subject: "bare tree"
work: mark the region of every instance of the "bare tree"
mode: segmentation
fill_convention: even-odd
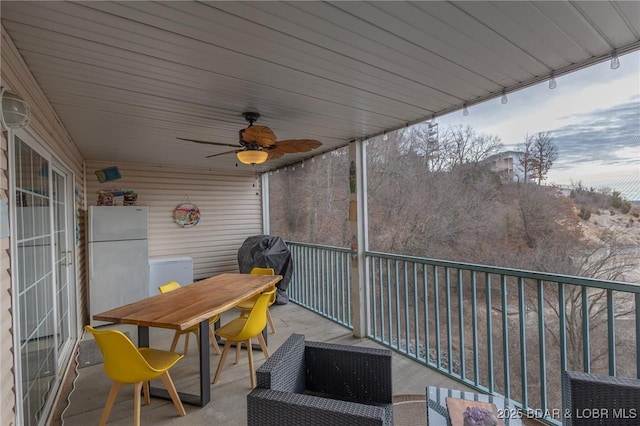
[[[529,160],[530,169],[533,171],[539,185],[545,179],[548,172],[558,157],[558,152],[556,147],[552,141],[553,139],[549,132],[540,132],[533,137],[531,149],[532,156]]]
[[[590,346],[589,361],[592,371],[608,372],[608,358],[609,350],[607,339],[609,320],[608,315],[612,313],[613,321],[619,322],[633,314],[635,308],[634,304],[621,294],[611,293],[613,312],[609,312],[608,303],[608,290],[594,288],[586,290],[579,286],[565,285],[565,307],[567,361],[570,370],[582,370],[586,362],[583,358],[584,348],[588,339]],[[639,267],[637,256],[633,255],[624,244],[623,235],[605,229],[597,241],[584,242],[579,248],[579,252],[567,252],[573,261],[567,263],[564,270],[558,272],[578,276],[607,280],[627,280],[629,274]],[[616,331],[615,347],[618,354],[632,354],[628,357],[619,356],[616,366],[623,375],[627,374],[635,354],[633,334],[627,335],[629,331],[622,328]],[[558,324],[561,313],[559,309],[557,291],[551,288],[545,295],[545,310],[554,314],[554,320],[545,325],[547,333],[553,339],[554,347],[559,346],[560,340]],[[589,327],[588,336],[583,334],[584,312],[589,317],[586,323]]]
[[[477,254],[477,244],[483,244],[497,234],[490,225],[493,214],[491,202],[499,191],[500,179],[489,167],[478,162],[489,150],[472,146],[464,147],[463,164],[457,164],[445,155],[455,151],[447,151],[423,130],[410,128],[402,131],[369,141],[367,148],[370,246],[376,250],[391,252],[462,260]],[[479,137],[470,129],[471,146],[475,141],[481,145],[495,139]]]
[[[549,252],[548,247],[538,253],[534,251],[539,247],[559,242],[578,240],[580,236],[576,228],[577,218],[573,217],[571,203],[568,199],[554,197],[549,192],[548,188],[531,185],[519,186],[515,201],[518,211],[520,227],[514,228],[518,234],[513,234],[512,237],[524,242],[529,249],[534,249],[533,253],[528,253],[528,258],[537,261],[539,256],[551,255],[555,256],[557,254]],[[570,224],[568,219],[562,221],[562,218],[572,218]],[[550,271],[552,269],[537,269]],[[533,267],[533,263],[527,267]]]
[[[271,232],[289,240],[343,246],[348,245],[349,235],[346,225],[348,204],[348,171],[347,150],[344,148],[327,154],[321,158],[300,164],[295,168],[287,168],[272,174],[269,179],[270,183],[270,206]]]
[[[449,162],[451,168],[461,164],[472,163],[477,163],[500,151],[504,147],[498,136],[481,133],[477,133],[471,126],[467,126],[458,125],[449,128],[445,131],[440,139],[440,148]]]
[[[436,173],[446,171],[450,165],[450,161],[438,135],[433,130],[429,125],[416,125],[398,131],[395,136],[400,141],[403,148],[406,153],[413,153],[418,158],[424,160],[424,165],[427,171]]]
[[[527,134],[524,139],[521,149],[522,154],[519,158],[519,163],[523,172],[524,182],[528,182],[532,174],[532,160],[534,156],[533,149],[534,142],[533,137]]]

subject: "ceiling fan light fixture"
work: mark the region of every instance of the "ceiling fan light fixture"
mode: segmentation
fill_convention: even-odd
[[[241,163],[250,165],[261,164],[265,162],[268,157],[268,153],[264,151],[260,150],[250,149],[237,152],[236,155],[238,159]]]

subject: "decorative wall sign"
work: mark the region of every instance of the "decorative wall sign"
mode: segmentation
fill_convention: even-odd
[[[94,171],[97,177],[99,182],[102,183],[122,178],[118,168],[114,166],[115,167],[110,167],[100,170]]]
[[[356,176],[356,166],[355,161],[352,160],[350,163],[349,170],[349,176],[350,192],[351,194],[355,194],[356,190],[356,185],[357,181]]]
[[[174,220],[178,226],[185,228],[188,227],[192,227],[198,224],[200,219],[200,212],[197,206],[191,203],[181,203],[174,209],[173,214]]]

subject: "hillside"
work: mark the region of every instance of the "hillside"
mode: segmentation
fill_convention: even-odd
[[[631,246],[635,246],[640,247],[640,220],[630,213],[624,214],[610,210],[604,210],[597,213],[592,213],[588,221],[581,221],[581,225],[585,231],[585,235],[595,238],[604,230],[612,231],[623,235],[623,241]]]
[[[634,253],[640,255],[640,219],[635,216],[637,209],[625,214],[613,210],[603,210],[596,213],[592,213],[588,220],[581,220],[580,225],[584,231],[586,236],[594,241],[601,241],[599,237],[603,231],[613,232],[621,236],[621,243],[626,246]],[[626,278],[628,282],[634,282],[640,284],[640,266]]]

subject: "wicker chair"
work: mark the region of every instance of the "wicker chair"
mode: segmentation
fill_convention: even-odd
[[[640,425],[640,380],[636,379],[623,378],[570,371],[566,370],[563,383],[566,400],[565,413],[566,425],[578,425],[582,426],[599,425]]]
[[[292,334],[257,371],[258,386],[247,395],[247,425],[351,425],[393,425],[392,402],[391,351],[385,350],[306,341],[304,335]]]

